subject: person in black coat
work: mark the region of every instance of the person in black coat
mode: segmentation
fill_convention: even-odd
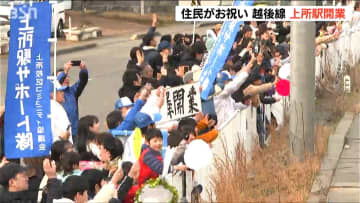
[[[30,202],[37,203],[37,196],[39,191],[37,183],[38,181],[33,180],[27,176],[27,168],[23,167],[18,164],[14,163],[8,163],[0,169],[0,184],[2,187],[0,190],[0,203],[19,202]],[[42,202],[52,202],[53,199],[61,198],[62,192],[61,181],[56,179],[56,170],[55,161],[51,165],[49,160],[45,159],[43,164],[45,173],[48,177],[48,181],[46,189],[47,193],[47,197]]]
[[[144,54],[141,48],[139,47],[133,47],[130,52],[130,60],[128,62],[127,66],[127,70],[131,70],[135,71],[140,72],[142,71],[142,67],[141,67],[144,62]]]
[[[187,64],[190,68],[194,65],[200,65],[202,61],[203,56],[206,51],[206,47],[204,43],[200,41],[197,41],[188,49],[184,51],[182,57],[181,55],[181,60],[180,60],[182,64]],[[179,65],[181,65],[180,63]]]
[[[290,35],[290,23],[288,22],[278,22],[275,30],[274,31],[278,34],[276,38],[277,42],[280,44],[286,41],[286,38],[289,33]]]
[[[134,97],[136,93],[140,90],[142,82],[142,80],[139,73],[136,71],[131,70],[127,70],[124,74],[122,80],[123,78],[123,85],[119,90],[118,92],[119,98],[126,97],[127,97],[132,101],[134,102]]]
[[[161,86],[166,86],[175,87],[183,84],[183,77],[185,72],[184,69],[186,65],[183,65],[183,63],[180,63],[179,66],[178,66],[174,69],[169,68],[165,63],[165,65],[162,69],[162,75],[160,79],[158,84]]]
[[[3,188],[0,195],[0,202],[10,202],[16,200],[23,201],[28,200],[26,201],[31,201],[31,192],[27,189],[29,189],[29,180],[27,175],[26,174],[27,169],[15,163],[7,163],[1,168],[0,169],[0,183],[3,187]]]
[[[142,48],[144,53],[144,57],[145,63],[149,64],[153,69],[153,77],[156,78],[157,78],[157,74],[161,72],[160,71],[162,64],[162,57],[158,51],[156,47],[156,40],[154,39],[154,35],[150,34],[146,35],[145,35],[143,39],[144,46]]]

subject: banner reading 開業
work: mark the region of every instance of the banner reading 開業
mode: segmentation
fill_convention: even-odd
[[[194,83],[166,89],[165,92],[164,104],[160,110],[164,121],[174,120],[190,116],[202,111],[201,107],[200,92],[200,88],[199,83]]]

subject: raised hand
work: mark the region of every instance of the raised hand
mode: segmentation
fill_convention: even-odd
[[[43,161],[43,168],[44,172],[48,177],[48,179],[55,178],[56,178],[56,165],[55,161],[51,161],[50,163],[50,158],[49,160],[48,158]]]
[[[4,166],[8,163],[10,162],[6,159],[5,155],[0,162],[0,168],[2,168]]]
[[[144,56],[142,51],[141,50],[137,50],[136,52],[137,62],[139,65],[143,64],[144,60]]]
[[[80,69],[86,69],[86,65],[84,61],[81,61],[80,65]]]
[[[64,70],[65,74],[68,74],[70,70],[70,69],[72,66],[72,64],[70,60],[69,62],[65,63],[64,66]]]
[[[152,27],[156,27],[158,19],[158,17],[156,13],[153,13],[152,18]]]

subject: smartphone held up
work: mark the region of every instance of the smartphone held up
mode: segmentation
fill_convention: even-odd
[[[80,66],[81,62],[81,60],[72,60],[71,62],[72,66]]]

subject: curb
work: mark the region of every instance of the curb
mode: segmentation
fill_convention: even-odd
[[[135,34],[130,37],[130,40],[138,40],[143,38],[147,33],[137,33],[139,34]],[[155,31],[154,36],[161,36],[161,33],[157,32],[156,33]]]
[[[321,162],[320,170],[313,183],[312,188],[307,201],[309,203],[315,203],[322,202],[326,201],[327,194],[335,171],[338,162],[343,149],[344,143],[345,138],[349,131],[352,126],[355,117],[355,113],[351,112],[346,112],[341,120],[338,124],[334,133],[330,136],[329,136],[327,153]]]
[[[79,51],[96,47],[99,44],[95,43],[89,43],[91,44],[80,45],[72,47],[66,48],[62,48],[57,50],[57,55],[61,55],[66,54],[73,52]],[[0,55],[7,55],[9,50],[8,44],[2,44],[0,48]],[[55,54],[54,53],[53,49],[51,52],[51,55]]]
[[[97,43],[91,43],[89,44],[81,45],[68,48],[58,49],[57,51],[57,55],[61,55],[83,50],[93,48],[97,46]],[[55,54],[54,53],[54,51],[51,51],[51,55]]]

